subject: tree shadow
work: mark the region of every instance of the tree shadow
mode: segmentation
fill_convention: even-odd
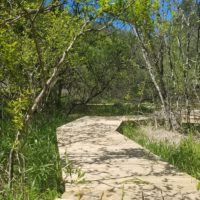
[[[78,129],[76,123],[71,123],[69,126],[65,125],[58,135],[58,145],[62,148],[66,148],[68,154],[68,158],[73,164],[73,165],[81,167],[86,174],[87,183],[87,187],[97,187],[103,184],[110,188],[116,188],[121,187],[122,183],[118,180],[123,180],[125,181],[133,179],[135,176],[145,180],[150,179],[148,184],[143,181],[137,181],[132,184],[123,183],[125,186],[130,184],[133,190],[137,186],[138,193],[136,192],[133,194],[135,195],[133,199],[141,199],[141,191],[144,191],[145,200],[151,199],[155,189],[161,193],[164,189],[163,195],[169,199],[176,199],[179,194],[175,192],[178,187],[178,191],[181,191],[181,181],[182,173],[178,172],[176,168],[166,162],[161,161],[159,157],[146,150],[139,145],[130,145],[130,140],[119,134],[117,137],[121,137],[121,141],[124,145],[119,149],[120,141],[115,141],[108,135],[119,127],[114,123],[108,123],[106,124],[102,122],[102,118],[94,117],[90,123],[86,122],[89,117],[77,121],[79,124]],[[64,153],[60,154],[62,167],[66,167],[66,157]],[[156,187],[151,180],[152,177],[162,184],[162,188],[151,188]],[[177,184],[175,189],[173,182],[172,177],[180,178],[180,184]],[[199,200],[200,198],[190,198],[188,193],[187,195],[184,190],[185,197],[181,199],[188,199]],[[116,120],[116,118],[110,117],[106,120]],[[125,140],[129,141],[126,148]],[[155,193],[155,199],[159,199]],[[149,183],[151,187],[146,187]]]

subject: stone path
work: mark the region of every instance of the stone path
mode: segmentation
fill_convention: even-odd
[[[158,158],[133,141],[125,137],[116,131],[122,121],[127,120],[125,117],[84,117],[57,128],[57,134],[60,156],[63,162],[63,178],[73,183],[65,183],[65,192],[62,196],[62,199],[69,200],[142,200],[168,200],[185,199],[200,200],[200,192],[196,190],[197,180],[186,174],[178,171],[172,166],[167,163],[162,161]],[[76,169],[76,175],[72,171],[72,176],[66,176],[64,168],[66,159],[72,160],[73,165]],[[84,178],[80,176],[85,172]],[[135,120],[134,117],[128,119],[131,120]],[[68,168],[69,170],[71,163]]]

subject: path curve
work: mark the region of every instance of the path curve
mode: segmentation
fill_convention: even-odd
[[[117,129],[123,121],[145,119],[142,117],[102,117],[88,117],[88,116],[76,120],[60,127],[57,130],[57,136],[60,156],[64,167],[66,158],[66,152],[68,158],[77,169],[77,173],[81,174],[85,173],[84,177],[80,177],[77,181],[77,174],[72,174],[72,177],[68,177],[68,180],[74,180],[74,183],[65,183],[65,192],[62,196],[62,199],[69,200],[128,200],[164,200],[174,200],[179,199],[196,200],[200,200],[200,192],[196,190],[197,183],[196,179],[184,173],[178,171],[172,166],[167,163],[162,161],[156,156],[150,153],[138,144],[117,132]],[[63,179],[67,178],[63,167]]]

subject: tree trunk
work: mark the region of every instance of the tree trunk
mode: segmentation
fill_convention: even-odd
[[[149,59],[147,49],[146,51],[145,45],[136,27],[134,28],[134,32],[139,41],[141,45],[142,55],[146,64],[147,69],[151,79],[157,91],[161,102],[162,114],[163,115],[166,127],[169,127],[170,129],[174,129],[172,121],[171,116],[169,105],[162,93],[161,89],[156,79],[156,77],[153,71],[153,67]]]

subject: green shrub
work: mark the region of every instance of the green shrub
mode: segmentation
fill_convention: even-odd
[[[7,174],[6,174],[8,159],[9,151],[15,136],[15,132],[9,119],[3,123],[2,134],[2,140],[0,140],[0,199],[11,200],[22,200],[26,199],[33,200],[46,200],[55,199],[55,197],[59,195],[59,193],[63,192],[63,187],[61,179],[61,169],[60,162],[57,145],[56,132],[56,128],[63,124],[68,122],[78,117],[79,115],[66,116],[60,112],[53,112],[49,113],[41,113],[36,115],[34,120],[29,128],[28,133],[25,139],[24,145],[22,151],[20,154],[21,158],[25,160],[25,181],[23,187],[21,184],[20,177],[13,181],[13,191],[8,191],[7,186]]]

